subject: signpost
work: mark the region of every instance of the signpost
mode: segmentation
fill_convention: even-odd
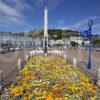
[[[82,32],[81,33],[80,35],[83,37],[84,37],[88,38],[89,42],[88,49],[88,61],[87,68],[90,69],[92,68],[91,55],[91,40],[92,36],[91,31],[93,23],[93,20],[89,20],[88,25],[89,29]]]

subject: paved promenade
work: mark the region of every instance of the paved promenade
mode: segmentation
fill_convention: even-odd
[[[7,76],[7,75],[13,71],[17,66],[18,59],[22,59],[25,60],[25,55],[29,53],[30,50],[20,50],[22,51],[11,52],[6,54],[0,55],[0,70],[3,71],[3,77]]]
[[[78,51],[80,50],[67,50],[65,51],[67,55],[67,59],[71,60],[72,62],[72,58],[77,58],[77,62],[80,63],[84,62],[82,63],[87,64],[88,58],[88,51],[86,50]],[[92,51],[92,58],[91,56],[92,60],[92,65],[93,69],[98,70],[99,67],[100,69],[100,52],[96,51]]]
[[[7,75],[13,71],[17,66],[17,62],[19,58],[20,60],[20,58],[24,60],[25,60],[25,55],[29,53],[29,51],[32,51],[30,50],[23,50],[25,51],[21,51],[11,52],[6,54],[0,55],[0,70],[4,71],[3,72],[3,77],[7,76]],[[77,61],[80,66],[85,67],[87,66],[84,64],[87,64],[88,54],[89,53],[85,50],[81,51],[75,50],[65,50],[65,51],[67,55],[67,59],[71,60],[71,62],[73,58],[77,58]],[[92,64],[94,69],[97,70],[98,70],[99,67],[100,69],[100,52],[94,51],[92,53]],[[83,62],[85,63],[82,63]]]

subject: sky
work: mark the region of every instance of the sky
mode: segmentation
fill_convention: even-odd
[[[47,6],[48,8],[48,24],[49,29],[55,29],[53,28],[60,29],[69,29],[73,30],[80,31],[88,29],[88,21],[92,19],[94,23],[93,26],[92,30],[93,34],[100,34],[100,0],[0,0],[0,31],[22,32],[25,32],[30,31],[34,29],[41,28],[43,28],[44,20],[44,7]]]

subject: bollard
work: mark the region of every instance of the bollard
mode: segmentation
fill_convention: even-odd
[[[58,51],[55,51],[55,55],[58,55]]]
[[[47,53],[43,54],[46,56],[44,57],[47,57]]]
[[[100,67],[98,70],[98,86],[100,86]]]
[[[64,54],[65,56],[64,52],[61,52],[61,57],[63,57],[64,59]]]
[[[77,62],[81,62],[82,60],[82,55],[83,57],[82,53],[82,50],[80,49],[78,49],[77,56]]]
[[[30,52],[30,58],[32,58],[32,52]]]
[[[59,54],[59,52],[56,52],[57,57]]]
[[[25,57],[26,63],[28,60],[28,53]]]
[[[73,67],[76,68],[77,66],[77,62],[76,58],[73,58]]]
[[[33,51],[32,56],[35,56],[35,52],[34,53]]]
[[[61,56],[61,52],[59,52],[60,57]]]
[[[4,72],[0,71],[0,90],[2,89],[3,81],[2,83],[3,79],[3,73]]]
[[[20,59],[18,59],[18,70],[22,69],[21,68],[21,64],[22,60]]]
[[[67,58],[66,54],[64,54],[64,57],[66,63]]]
[[[59,56],[63,57],[63,54],[61,50],[61,55]]]

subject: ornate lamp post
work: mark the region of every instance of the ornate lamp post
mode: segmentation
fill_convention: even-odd
[[[89,29],[82,32],[81,33],[80,35],[84,37],[88,38],[89,42],[88,49],[88,61],[87,68],[90,69],[92,68],[91,55],[91,40],[92,36],[91,31],[93,23],[93,20],[89,20],[88,25]]]

